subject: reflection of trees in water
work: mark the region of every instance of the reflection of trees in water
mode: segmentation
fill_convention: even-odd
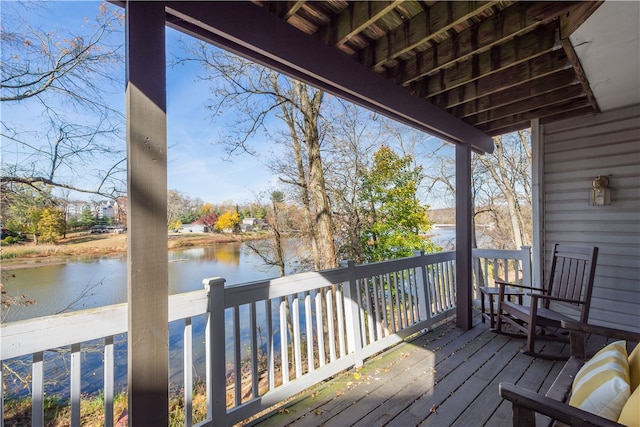
[[[205,247],[201,259],[204,260],[218,262],[230,265],[238,266],[240,262],[240,243],[225,243],[213,246]]]
[[[314,266],[311,249],[311,243],[308,239],[298,238],[285,238],[283,242],[285,271],[285,275],[294,274],[307,271],[312,271]],[[259,271],[268,271],[276,265],[274,261],[276,258],[275,254],[276,250],[275,239],[271,238],[248,242],[243,245],[243,255],[256,255],[260,258],[254,263],[253,267]]]
[[[273,266],[265,264],[263,259],[256,257],[256,251],[268,255],[272,249],[271,239],[262,239],[249,242],[257,249],[252,250],[247,243],[234,242],[222,243],[210,246],[199,248],[188,249],[174,256],[178,259],[196,259],[202,261],[206,261],[217,262],[232,266],[239,266],[241,257],[248,257],[252,258],[255,257],[256,261],[253,266],[258,271],[267,271]],[[285,260],[287,275],[304,271],[309,271],[313,269],[313,264],[310,260],[311,258],[309,241],[305,239],[293,238],[284,239]]]
[[[240,252],[239,245],[235,244],[230,245],[228,244],[224,244],[222,245],[216,246],[216,250],[215,257],[219,262],[231,265],[239,265],[240,259]]]

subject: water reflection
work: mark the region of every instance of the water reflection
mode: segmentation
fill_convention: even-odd
[[[38,265],[34,267],[12,270],[12,276],[5,283],[7,292],[11,295],[25,295],[30,299],[37,301],[35,305],[20,307],[13,307],[2,312],[2,319],[6,322],[101,306],[126,302],[127,289],[126,255],[117,256],[81,261],[74,261],[63,264]],[[168,253],[169,267],[169,292],[172,294],[202,289],[202,279],[209,277],[224,277],[229,285],[278,276],[277,269],[265,267],[260,257],[240,242],[220,244],[203,248],[191,248],[180,250],[173,250]]]

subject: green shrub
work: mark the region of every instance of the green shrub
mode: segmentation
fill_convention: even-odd
[[[9,245],[14,244],[20,242],[20,238],[16,236],[8,236],[6,237],[0,241],[2,245]]]

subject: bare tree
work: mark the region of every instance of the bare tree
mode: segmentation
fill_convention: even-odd
[[[525,131],[494,137],[496,150],[491,154],[477,155],[472,156],[472,193],[474,209],[474,224],[473,247],[477,246],[477,227],[488,218],[494,226],[492,230],[483,230],[483,234],[490,234],[494,247],[519,248],[523,245],[529,245],[531,240],[531,153],[529,131]],[[427,176],[431,184],[430,189],[438,185],[451,195],[455,196],[455,164],[452,156],[440,156],[437,169],[427,169]]]
[[[3,162],[0,174],[0,187],[6,202],[10,202],[10,194],[27,187],[41,191],[53,187],[113,197],[117,196],[124,186],[124,150],[122,126],[124,118],[120,110],[108,104],[109,91],[117,87],[122,89],[123,69],[121,26],[124,18],[118,8],[104,4],[99,5],[95,19],[82,21],[75,30],[56,31],[35,26],[30,18],[46,13],[47,4],[25,2],[3,4],[1,41],[2,45],[2,65],[0,75],[0,101],[5,111],[24,111],[29,113],[29,121],[25,120],[17,113],[5,114],[1,122],[0,133],[3,139]]]
[[[310,234],[316,269],[327,269],[336,266],[336,259],[331,209],[325,179],[321,149],[322,140],[321,129],[321,108],[325,93],[300,82],[292,80],[274,71],[211,47],[203,43],[188,47],[189,58],[175,60],[176,65],[195,60],[205,68],[206,72],[203,78],[217,83],[214,90],[217,97],[209,107],[215,115],[224,114],[224,109],[232,109],[237,112],[235,123],[221,139],[230,155],[240,153],[256,154],[249,142],[259,131],[284,145],[284,150],[290,157],[271,160],[270,167],[279,174],[282,182],[291,186],[306,211],[307,227]],[[265,122],[272,117],[279,119],[285,126],[286,131],[277,133],[267,129]]]
[[[516,133],[494,137],[495,149],[493,153],[477,157],[481,165],[480,172],[488,174],[491,178],[492,183],[499,189],[506,205],[507,216],[509,220],[515,248],[531,244],[531,220],[530,216],[531,196],[531,160],[530,135],[528,131],[521,131]]]

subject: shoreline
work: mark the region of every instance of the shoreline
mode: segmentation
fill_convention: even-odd
[[[2,246],[3,257],[0,261],[1,266],[4,271],[39,267],[45,265],[65,264],[69,262],[95,259],[106,257],[127,256],[127,243],[126,234],[97,235],[86,232],[71,233],[60,242],[54,245],[35,245],[31,243],[20,245]],[[246,241],[263,239],[269,236],[264,233],[251,232],[241,234],[193,233],[168,233],[168,251],[180,249],[204,247],[228,243],[240,243]],[[5,252],[9,257],[4,257]]]

